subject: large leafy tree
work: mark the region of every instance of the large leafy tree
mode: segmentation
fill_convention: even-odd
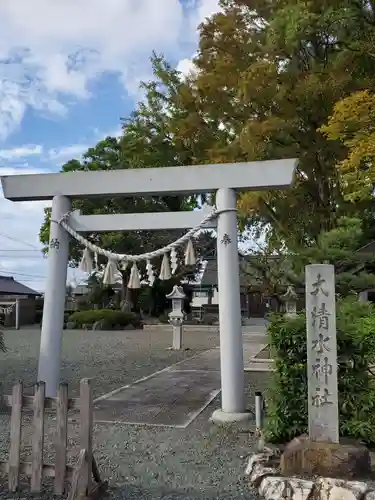
[[[245,161],[297,157],[300,162],[294,186],[292,190],[244,194],[240,202],[240,208],[247,223],[261,227],[271,224],[273,230],[268,233],[271,238],[277,235],[297,247],[316,240],[322,229],[328,230],[335,227],[338,217],[347,211],[347,206],[342,198],[339,174],[334,165],[344,157],[345,147],[337,141],[328,141],[319,129],[331,115],[334,103],[354,91],[373,86],[374,42],[374,11],[372,2],[359,1],[355,2],[316,0],[305,2],[297,0],[221,0],[223,12],[214,15],[201,26],[199,51],[195,61],[197,69],[178,90],[176,107],[172,111],[171,130],[175,144],[180,148],[190,148],[193,163]]]
[[[85,153],[81,160],[74,159],[66,163],[62,168],[62,172],[77,171],[127,169],[153,167],[166,167],[174,165],[181,165],[188,161],[189,150],[177,147],[168,131],[168,110],[181,82],[178,72],[175,71],[161,59],[154,55],[152,59],[155,76],[155,82],[144,83],[145,98],[136,108],[129,118],[123,119],[122,134],[120,138],[108,137],[101,141]],[[82,214],[106,214],[148,212],[190,210],[198,205],[198,198],[192,195],[187,197],[177,196],[160,196],[88,199],[74,201],[73,208],[80,210]],[[164,246],[181,236],[182,230],[172,231],[139,231],[115,233],[96,233],[88,235],[88,238],[99,246],[118,253],[137,254],[148,252]],[[48,245],[51,210],[46,208],[44,222],[40,231],[40,239],[43,244]],[[77,266],[81,257],[81,247],[73,242],[70,253],[70,266]],[[122,271],[124,290],[129,276],[129,269]],[[195,270],[181,268],[178,278]],[[99,258],[99,265],[104,266],[107,260]],[[157,267],[161,262],[155,261]]]
[[[363,222],[360,218],[352,217],[340,217],[337,222],[337,226],[329,231],[321,231],[315,243],[296,252],[287,251],[279,254],[269,253],[269,249],[263,249],[254,253],[248,261],[245,269],[252,279],[256,276],[263,288],[264,293],[279,300],[285,291],[287,286],[291,285],[300,290],[305,288],[305,266],[314,263],[329,263],[335,266],[336,291],[341,295],[345,296],[375,287],[375,257],[372,249],[366,250],[365,244],[369,243]]]
[[[342,176],[342,181],[344,196],[353,203],[369,201],[373,199],[375,180],[375,93],[364,90],[352,94],[336,103],[333,113],[328,122],[321,130],[330,140],[340,142],[348,149],[345,158],[337,166]]]

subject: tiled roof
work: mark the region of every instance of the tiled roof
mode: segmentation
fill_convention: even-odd
[[[200,286],[218,286],[218,280],[217,259],[207,260],[207,264],[202,277],[201,281]],[[248,277],[242,272],[240,266],[240,286],[247,286],[248,282]],[[240,253],[240,261],[242,256]]]
[[[13,277],[5,276],[0,276],[0,294],[21,295],[32,295],[37,296],[42,294],[16,281],[15,281]]]

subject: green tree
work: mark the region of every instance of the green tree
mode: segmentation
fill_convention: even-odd
[[[188,77],[183,87],[179,88],[176,107],[171,110],[171,128],[175,145],[191,150],[193,163],[246,161],[293,157],[297,157],[300,162],[294,186],[291,190],[244,194],[239,205],[247,224],[263,228],[271,223],[272,231],[268,232],[271,242],[276,232],[291,244],[299,246],[316,241],[322,229],[329,230],[336,226],[338,217],[348,212],[341,194],[340,177],[335,165],[344,157],[345,147],[337,141],[328,141],[319,129],[331,115],[334,103],[354,91],[373,87],[374,42],[374,14],[371,2],[357,2],[314,0],[307,2],[288,0],[269,2],[265,0],[222,0],[223,12],[214,15],[200,27],[200,46],[195,62],[198,72]]]
[[[171,66],[164,58],[153,53],[151,60],[153,70],[154,80],[147,82],[141,82],[140,87],[145,95],[144,101],[138,103],[133,113],[127,118],[122,118],[123,134],[120,140],[123,155],[131,165],[131,168],[181,166],[194,163],[194,158],[189,144],[185,144],[175,140],[175,136],[171,127],[171,114],[177,116],[186,112],[179,104],[179,94],[183,86],[180,73]],[[196,197],[189,199],[192,204],[196,203]]]
[[[178,73],[174,71],[159,58],[154,56],[152,61],[157,82],[143,83],[146,99],[136,107],[136,109],[129,118],[123,120],[123,131],[120,138],[108,137],[87,151],[80,160],[74,159],[66,163],[62,168],[63,172],[76,171],[125,169],[151,167],[160,167],[183,164],[187,155],[180,154],[166,129],[167,118],[166,107],[180,84]],[[80,210],[82,214],[106,214],[148,212],[190,210],[198,206],[198,198],[193,195],[188,197],[174,196],[158,196],[75,200],[72,208]],[[172,231],[139,231],[116,233],[97,233],[88,235],[89,239],[101,247],[119,253],[137,254],[151,251],[166,245],[182,235],[181,229]],[[50,209],[46,209],[44,222],[40,231],[40,239],[47,251],[51,213]],[[70,266],[75,267],[79,264],[82,248],[74,241],[70,250]],[[123,295],[125,295],[126,286],[129,276],[130,268],[123,272]],[[106,259],[99,257],[99,267],[106,265]],[[131,296],[139,293],[127,291],[128,298],[132,303]],[[158,267],[161,263],[156,260],[154,264]],[[144,274],[145,268],[141,267],[140,271]]]
[[[93,308],[103,309],[108,308],[111,301],[115,295],[115,291],[114,291],[112,286],[108,286],[104,285],[101,278],[96,274],[98,273],[94,273],[87,278],[88,294],[86,300],[88,305]]]
[[[247,271],[250,276],[257,276],[265,294],[273,297],[280,302],[281,295],[285,292],[287,286],[290,285],[303,290],[305,281],[305,266],[314,263],[327,263],[335,265],[336,292],[344,297],[375,287],[375,256],[373,251],[367,251],[363,248],[368,242],[362,219],[352,217],[341,217],[337,222],[337,227],[328,231],[321,231],[316,242],[299,250],[298,252],[284,251],[270,253],[267,249],[254,253],[247,264]]]
[[[366,241],[362,219],[351,217],[343,217],[338,220],[337,227],[329,231],[320,233],[317,244],[304,250],[300,255],[295,257],[294,262],[294,271],[303,276],[304,270],[304,266],[310,263],[329,263],[335,265],[336,292],[343,296],[348,296],[354,292],[358,292],[375,287],[375,256],[373,251],[360,250],[369,241]]]
[[[375,113],[375,93],[364,90],[352,94],[336,103],[332,114],[327,125],[321,127],[321,131],[332,141],[337,141],[343,144],[347,150],[347,154],[343,160],[339,162],[337,166],[342,176],[342,182],[344,194],[349,201],[356,203],[373,199],[375,180],[375,127],[374,123]]]

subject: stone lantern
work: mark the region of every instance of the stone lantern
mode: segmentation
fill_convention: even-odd
[[[169,322],[172,326],[173,330],[173,335],[172,350],[180,350],[182,347],[183,323],[185,318],[185,314],[183,310],[183,306],[186,296],[183,291],[182,287],[175,285],[172,290],[173,291],[169,294],[165,296],[172,301],[172,310],[169,314]]]
[[[296,316],[297,312],[297,302],[298,296],[296,292],[294,290],[292,286],[288,286],[285,294],[281,297],[283,301],[285,304],[285,316],[291,318]]]

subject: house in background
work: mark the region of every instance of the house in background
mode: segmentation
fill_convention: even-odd
[[[279,305],[277,301],[274,297],[270,297],[264,292],[265,288],[264,280],[256,266],[252,264],[253,254],[245,255],[239,252],[239,261],[241,314],[243,318],[258,317],[264,317],[267,312],[278,310]],[[192,308],[194,317],[202,319],[207,314],[218,314],[219,296],[217,269],[216,249],[206,258],[207,262],[203,271],[200,282],[194,285],[193,292]],[[298,305],[299,310],[304,307],[304,288],[296,290],[299,296]],[[277,262],[278,256],[272,256],[268,258]],[[285,292],[289,283],[285,282],[282,286]]]
[[[0,276],[0,308],[6,309],[10,312],[5,315],[5,327],[15,326],[16,317],[15,304],[18,299],[19,301],[19,325],[31,325],[35,323],[36,319],[36,299],[42,296],[42,293],[34,290],[18,282],[12,276]]]
[[[193,285],[192,303],[191,304],[193,312],[195,317],[206,313],[213,314],[218,314],[219,297],[218,278],[216,249],[215,247],[209,255],[205,256],[206,264],[201,276],[200,282]],[[241,310],[242,316],[248,316],[248,277],[242,271],[240,266],[240,290]],[[239,257],[241,261],[244,257],[239,251]]]

